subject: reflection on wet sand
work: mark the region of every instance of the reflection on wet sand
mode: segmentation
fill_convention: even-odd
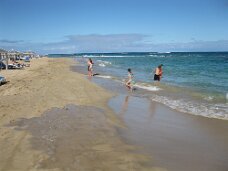
[[[128,106],[129,96],[128,94],[125,98],[121,108],[121,110],[119,114],[119,115],[123,117],[123,116],[126,112],[128,110]]]

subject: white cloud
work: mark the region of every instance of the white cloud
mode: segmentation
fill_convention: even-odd
[[[0,43],[4,44],[8,44],[21,43],[25,41],[21,40],[12,40],[4,39],[0,39]]]
[[[91,34],[89,35],[71,35],[65,36],[65,40],[60,42],[50,43],[31,43],[20,41],[19,42],[15,41],[0,41],[0,47],[7,49],[12,49],[25,50],[30,49],[37,52],[42,53],[67,53],[90,52],[118,52],[155,51],[161,52],[172,51],[228,51],[228,40],[208,41],[200,41],[192,38],[190,42],[164,43],[153,43],[153,40],[148,41],[149,38],[151,38],[150,36],[141,34],[109,34],[105,35],[95,34]]]

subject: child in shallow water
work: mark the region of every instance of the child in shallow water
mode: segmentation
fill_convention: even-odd
[[[132,84],[133,74],[130,68],[128,68],[128,77],[126,83],[127,84],[125,84],[128,89],[132,90],[133,86],[132,88]]]

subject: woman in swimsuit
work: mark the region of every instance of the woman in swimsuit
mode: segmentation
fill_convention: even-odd
[[[92,72],[93,68],[92,70],[93,64],[93,62],[91,58],[90,57],[87,63],[88,67],[88,74],[89,76],[93,76]]]

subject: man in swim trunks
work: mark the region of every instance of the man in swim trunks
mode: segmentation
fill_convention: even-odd
[[[162,72],[162,68],[163,64],[159,65],[155,70],[154,79],[154,81],[160,81],[162,76],[163,70]]]

